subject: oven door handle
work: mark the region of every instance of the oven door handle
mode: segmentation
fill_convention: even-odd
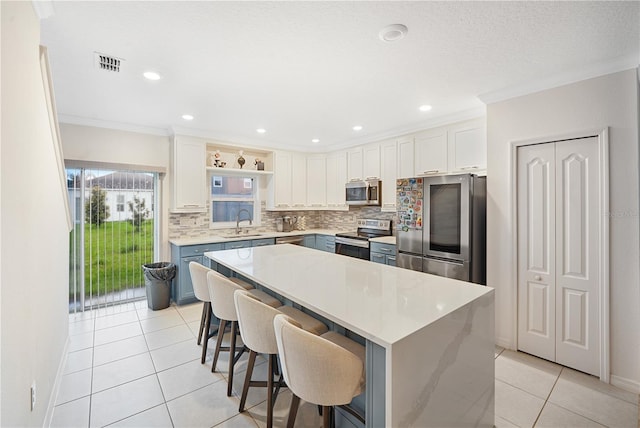
[[[368,240],[366,241],[360,240],[356,240],[347,238],[337,237],[336,235],[335,242],[337,244],[349,245],[351,246],[363,248],[369,248],[369,244]]]

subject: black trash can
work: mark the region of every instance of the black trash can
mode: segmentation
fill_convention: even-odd
[[[143,265],[142,267],[144,272],[146,293],[148,307],[153,310],[158,310],[167,308],[170,304],[170,294],[171,284],[176,272],[176,267],[173,263],[165,262],[158,262]]]

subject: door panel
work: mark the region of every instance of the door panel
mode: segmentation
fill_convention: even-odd
[[[556,174],[558,181],[556,196],[556,237],[558,248],[556,263],[557,268],[556,287],[557,312],[556,317],[557,345],[556,356],[557,362],[591,374],[599,375],[599,281],[600,273],[599,258],[600,250],[599,224],[601,217],[599,206],[599,185],[600,179],[598,142],[596,137],[556,143]]]
[[[555,217],[555,151],[552,143],[518,148],[518,308],[518,348],[522,350],[550,360],[555,360],[555,231],[554,227]]]

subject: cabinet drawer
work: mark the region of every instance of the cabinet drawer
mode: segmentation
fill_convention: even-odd
[[[247,248],[252,246],[252,241],[248,240],[242,240],[244,241],[240,241],[228,242],[224,244],[224,250],[233,249]]]
[[[261,239],[251,240],[251,246],[254,247],[270,245],[274,245],[275,243],[275,238],[265,238]]]
[[[394,256],[387,255],[386,258],[386,264],[392,266],[396,266],[396,258],[395,254]]]
[[[373,252],[385,254],[390,255],[395,255],[396,251],[396,246],[391,244],[387,244],[376,242],[371,242],[370,247],[370,251]]]
[[[370,252],[370,261],[377,263],[384,264],[386,264],[386,257],[384,254],[378,253]]]
[[[185,257],[197,255],[201,255],[209,251],[218,251],[223,249],[223,244],[219,243],[209,244],[194,245],[181,247],[180,252],[180,257]]]

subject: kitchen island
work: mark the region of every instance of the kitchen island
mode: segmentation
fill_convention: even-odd
[[[332,329],[347,334],[352,332],[361,337],[367,346],[367,385],[364,400],[366,427],[395,427],[494,426],[494,292],[492,288],[287,244],[282,245],[210,252],[204,254],[212,261],[212,267],[223,266],[284,300],[327,321]]]

